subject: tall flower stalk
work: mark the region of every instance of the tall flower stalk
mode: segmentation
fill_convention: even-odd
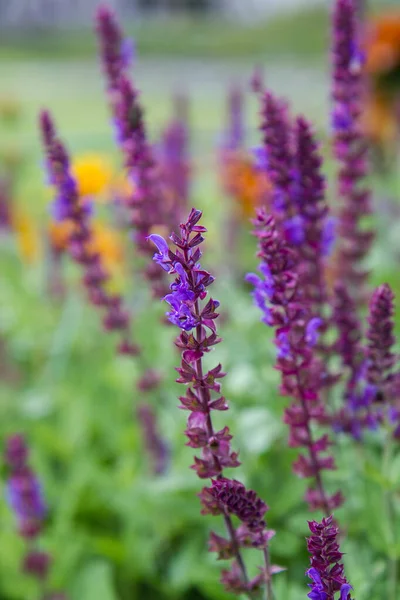
[[[268,506],[251,491],[247,491],[240,482],[225,478],[225,469],[239,467],[238,454],[231,450],[231,435],[228,426],[216,431],[213,421],[213,411],[226,411],[228,407],[225,397],[220,395],[221,386],[219,380],[225,375],[220,364],[209,370],[205,369],[203,361],[205,354],[221,341],[217,334],[216,325],[219,302],[211,298],[206,302],[207,288],[215,280],[207,271],[203,270],[199,262],[201,255],[200,247],[206,228],[198,224],[202,215],[201,211],[192,209],[186,222],[180,225],[180,235],[173,233],[170,237],[175,248],[171,251],[165,239],[158,235],[151,235],[150,239],[157,247],[158,251],[154,257],[155,262],[165,271],[172,275],[174,279],[170,287],[171,291],[164,299],[171,308],[166,314],[169,320],[182,331],[175,342],[182,353],[181,365],[177,370],[179,374],[178,382],[188,386],[185,395],[180,397],[181,408],[190,412],[185,433],[190,447],[201,450],[201,455],[194,457],[192,468],[201,479],[211,479],[211,486],[202,490],[200,496],[204,514],[223,515],[228,535],[227,539],[212,533],[210,539],[210,550],[218,552],[219,558],[233,559],[232,569],[223,572],[222,581],[228,591],[238,594],[243,593],[252,598],[265,581],[269,599],[272,598],[271,577],[273,569],[269,563],[268,544],[271,532],[267,530],[264,518]],[[263,550],[265,565],[257,577],[249,579],[242,553],[244,547],[254,547]],[[235,528],[231,515],[236,516],[242,523],[240,527]]]
[[[326,434],[319,437],[315,436],[314,425],[326,425],[329,420],[321,396],[321,390],[325,384],[325,373],[322,362],[315,351],[322,320],[313,315],[308,298],[304,295],[297,267],[298,253],[287,244],[282,233],[271,216],[267,216],[264,210],[260,210],[255,221],[256,228],[254,233],[258,239],[258,255],[261,260],[260,268],[261,276],[250,274],[246,278],[254,287],[253,295],[255,303],[262,311],[262,321],[275,329],[275,344],[277,348],[277,360],[276,367],[281,373],[281,394],[292,397],[293,402],[285,412],[285,421],[290,427],[289,446],[305,449],[305,453],[300,455],[294,465],[294,472],[301,477],[313,479],[314,483],[308,488],[305,498],[311,510],[321,509],[327,515],[344,501],[340,491],[332,495],[328,494],[325,488],[322,475],[325,470],[335,469],[334,458],[327,453],[331,442]]]
[[[41,535],[43,531],[47,514],[47,508],[44,498],[41,484],[29,463],[29,449],[22,435],[16,434],[7,438],[4,456],[9,472],[6,490],[8,500],[16,518],[19,535],[24,539],[26,549],[22,564],[22,571],[38,581],[42,593],[41,600],[56,597],[47,595],[48,579],[52,558],[48,552],[41,549],[39,544]]]
[[[367,284],[368,272],[363,264],[374,237],[373,231],[364,228],[363,221],[365,216],[371,213],[371,193],[364,183],[369,171],[367,142],[362,130],[361,116],[364,97],[364,84],[362,58],[359,46],[359,35],[355,3],[354,0],[336,0],[333,18],[333,88],[332,92],[333,104],[332,118],[333,140],[333,153],[338,162],[337,189],[341,204],[340,208],[338,230],[340,240],[337,257],[338,275],[349,291],[357,306],[364,306],[368,295]]]
[[[122,339],[118,347],[118,351],[124,354],[134,355],[138,354],[138,347],[130,342],[130,316],[127,310],[123,308],[122,296],[107,292],[108,274],[101,261],[99,254],[91,251],[92,232],[90,218],[90,210],[87,205],[81,202],[78,191],[77,184],[71,173],[70,160],[66,148],[58,137],[52,117],[47,111],[43,111],[40,116],[40,126],[46,158],[46,167],[50,183],[55,188],[56,196],[53,205],[53,211],[57,220],[71,222],[71,232],[68,239],[68,248],[71,258],[83,268],[83,283],[87,290],[91,304],[103,308],[105,313],[103,323],[106,330],[119,332]]]
[[[96,28],[99,40],[101,62],[103,67],[116,139],[122,153],[126,171],[134,189],[127,202],[130,213],[130,223],[133,229],[133,238],[138,250],[146,260],[143,271],[150,284],[154,296],[159,298],[164,295],[166,287],[164,274],[156,269],[150,259],[150,250],[146,240],[149,235],[161,227],[169,227],[173,222],[174,215],[173,205],[165,196],[160,178],[160,170],[147,136],[142,107],[139,101],[139,94],[130,80],[127,67],[125,39],[114,15],[111,10],[103,6],[98,11],[96,17]]]

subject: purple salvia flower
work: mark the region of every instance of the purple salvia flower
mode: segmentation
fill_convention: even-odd
[[[0,232],[5,231],[10,231],[12,226],[12,188],[10,179],[5,177],[0,180]]]
[[[298,269],[304,298],[309,301],[312,309],[315,313],[321,315],[326,297],[324,274],[324,254],[326,243],[324,236],[328,212],[328,207],[325,197],[325,179],[321,172],[322,158],[319,153],[311,126],[304,117],[297,117],[294,128],[294,140],[295,148],[293,170],[293,200],[296,204],[297,219],[301,219],[304,243],[299,244],[299,258]]]
[[[252,149],[252,154],[255,161],[254,165],[256,169],[260,171],[267,172],[268,168],[268,158],[266,148],[262,146],[257,146]]]
[[[111,103],[113,102],[113,95],[117,89],[120,77],[129,67],[132,61],[134,54],[134,49],[133,42],[128,39],[124,39],[122,31],[111,9],[102,4],[97,10],[96,19],[96,28],[100,45],[100,55],[102,64],[107,82],[107,87]]]
[[[166,442],[161,436],[158,430],[156,414],[152,407],[148,404],[142,403],[137,409],[137,417],[142,430],[145,446],[152,463],[153,472],[157,475],[165,474],[169,465],[170,452]]]
[[[188,210],[190,193],[190,177],[191,171],[189,157],[189,131],[187,122],[182,118],[177,116],[167,126],[162,135],[160,165],[162,173],[162,177],[172,201],[176,221],[180,222]],[[182,97],[179,102],[183,103]]]
[[[5,453],[4,456],[6,464],[12,469],[17,470],[25,465],[28,459],[29,454],[29,450],[26,444],[24,437],[20,434],[15,434],[15,435],[8,437],[6,441]]]
[[[276,211],[276,216],[279,221],[294,216],[291,193],[292,177],[293,154],[291,144],[291,130],[288,118],[288,112],[286,104],[280,99],[277,99],[271,92],[267,91],[261,97],[262,106],[261,111],[262,117],[261,130],[263,137],[263,141],[267,158],[267,174],[274,187],[273,196],[274,207]]]
[[[270,590],[270,569],[267,546],[269,538],[261,521],[266,509],[264,503],[255,496],[254,492],[246,492],[241,483],[223,478],[224,469],[240,466],[237,453],[231,450],[231,436],[228,426],[216,432],[212,418],[212,411],[224,411],[228,409],[226,399],[220,395],[221,386],[219,380],[225,376],[220,365],[208,370],[204,370],[203,357],[220,341],[216,328],[218,301],[211,298],[207,301],[207,289],[215,279],[199,265],[201,254],[200,246],[204,240],[203,234],[207,230],[198,223],[202,215],[201,211],[192,209],[186,222],[180,225],[180,234],[173,233],[170,237],[175,249],[167,251],[167,244],[154,236],[150,236],[150,241],[154,242],[158,250],[153,259],[164,269],[168,268],[174,279],[170,287],[171,291],[165,298],[172,308],[166,315],[182,331],[175,343],[182,352],[181,366],[177,370],[179,374],[177,382],[187,385],[186,394],[180,398],[182,409],[189,411],[186,431],[187,445],[192,448],[201,449],[201,456],[195,456],[192,467],[201,479],[215,478],[211,488],[204,488],[200,495],[204,513],[223,514],[229,537],[225,539],[212,533],[210,539],[210,549],[217,551],[219,555],[235,559],[232,569],[223,573],[223,582],[226,588],[252,597],[254,590],[265,582]],[[262,548],[266,564],[256,581],[249,581],[242,555],[242,548],[251,545]],[[243,523],[240,529],[235,529],[231,517],[234,513]]]
[[[90,216],[86,208],[80,201],[77,184],[72,176],[69,157],[66,149],[61,141],[57,138],[54,124],[48,111],[43,111],[40,116],[40,126],[44,148],[46,155],[46,163],[52,183],[56,192],[56,202],[63,219],[73,222],[73,229],[68,242],[68,251],[73,260],[82,266],[83,272],[83,282],[87,290],[89,299],[93,305],[102,307],[106,312],[102,322],[106,330],[119,332],[122,338],[119,348],[120,353],[135,355],[139,349],[129,341],[130,333],[130,315],[122,306],[122,298],[117,295],[111,295],[106,289],[105,285],[109,276],[102,263],[100,256],[89,249],[89,245],[92,238]]]
[[[351,600],[351,593],[352,587],[348,582],[344,574],[344,568],[341,561],[343,555],[340,551],[338,541],[339,531],[334,521],[332,516],[322,519],[321,523],[314,521],[308,522],[311,535],[307,540],[307,547],[310,554],[310,567],[306,572],[307,576],[312,580],[312,584],[308,584],[311,589],[307,596],[311,600]],[[339,592],[339,597],[335,596]]]
[[[223,137],[224,141],[224,149],[231,151],[237,151],[243,148],[245,137],[244,114],[244,98],[242,90],[239,86],[232,86],[229,92],[228,101],[228,127]]]
[[[151,147],[147,139],[147,134],[143,117],[143,110],[139,100],[139,94],[129,79],[126,67],[126,54],[123,35],[114,15],[109,9],[101,8],[97,14],[96,26],[100,47],[100,56],[105,74],[113,125],[116,135],[117,142],[121,149],[129,179],[133,182],[135,188],[127,203],[130,213],[130,223],[134,232],[133,238],[138,250],[144,257],[149,258],[149,246],[146,238],[160,226],[170,226],[174,221],[175,214],[165,195],[160,177],[160,173]],[[150,284],[155,297],[162,297],[165,292],[165,277],[151,262],[145,265],[144,273]]]
[[[29,450],[24,437],[20,434],[15,434],[7,439],[4,455],[5,461],[9,471],[6,487],[6,494],[10,506],[16,518],[19,535],[26,541],[26,550],[22,565],[22,571],[42,581],[47,578],[51,560],[49,554],[32,547],[42,532],[47,512],[47,508],[44,500],[42,488],[38,478],[28,463]]]
[[[361,325],[357,313],[357,308],[344,283],[339,281],[334,287],[332,323],[337,328],[337,337],[333,345],[333,349],[340,356],[342,365],[345,369],[345,387],[344,396],[345,404],[335,416],[333,420],[335,430],[352,434],[355,438],[359,438],[361,429],[363,425],[363,421],[354,409],[359,395],[363,361],[363,356],[361,343],[362,337]]]
[[[337,221],[336,217],[330,216],[325,221],[321,234],[321,254],[323,258],[329,258],[331,255],[335,245],[336,239]]]
[[[263,93],[264,89],[264,82],[263,71],[261,67],[260,66],[256,66],[253,72],[252,76],[250,80],[250,87],[252,91],[256,94],[260,94]]]
[[[366,140],[362,132],[361,113],[363,105],[364,83],[357,47],[358,39],[354,0],[336,0],[333,21],[333,113],[332,118],[334,155],[339,164],[338,179],[338,192],[341,202],[338,226],[338,237],[340,241],[337,259],[339,275],[353,297],[357,306],[363,306],[366,298],[366,282],[368,273],[362,264],[369,250],[374,236],[373,231],[365,230],[362,226],[363,217],[371,213],[370,198],[370,190],[360,186],[368,173],[368,161]]]
[[[328,419],[321,397],[321,390],[325,383],[325,374],[322,362],[313,349],[318,339],[318,332],[323,324],[321,319],[313,315],[310,308],[310,303],[299,284],[300,278],[297,268],[298,253],[288,245],[272,217],[268,217],[263,210],[259,210],[255,221],[256,229],[255,234],[260,242],[258,254],[267,273],[268,289],[263,295],[257,293],[260,284],[250,275],[250,281],[256,283],[255,298],[258,305],[264,303],[263,311],[267,316],[266,323],[275,328],[275,343],[277,347],[277,368],[281,373],[281,394],[293,397],[293,403],[285,412],[285,421],[290,427],[289,445],[305,449],[306,453],[300,455],[293,467],[296,474],[302,477],[313,478],[316,485],[307,490],[306,499],[311,509],[321,509],[328,515],[332,509],[340,505],[344,501],[340,492],[328,497],[323,484],[322,472],[327,469],[335,469],[333,457],[325,455],[331,443],[326,435],[314,440],[313,424],[326,424]]]
[[[366,379],[369,385],[375,386],[384,397],[386,385],[390,382],[391,378],[392,370],[396,362],[396,356],[393,352],[393,347],[395,343],[393,315],[394,317],[394,294],[388,284],[383,284],[375,290],[370,301],[368,321],[369,325],[366,336],[368,340],[367,351],[367,358]]]
[[[42,581],[46,580],[49,571],[50,565],[51,560],[49,554],[39,550],[33,549],[28,551],[24,558],[22,567],[22,571],[27,574],[33,576]]]

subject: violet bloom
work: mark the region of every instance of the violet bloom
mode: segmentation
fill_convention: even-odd
[[[308,550],[311,555],[310,560],[311,565],[306,574],[313,582],[308,584],[311,589],[307,596],[311,600],[351,600],[351,593],[352,587],[348,582],[344,574],[344,568],[341,560],[343,555],[340,551],[338,541],[339,531],[333,520],[332,516],[322,519],[321,523],[314,521],[308,522],[311,535],[307,540],[307,544]]]
[[[10,476],[7,486],[7,494],[10,505],[18,521],[20,530],[23,536],[27,531],[31,531],[31,526],[36,530],[36,525],[39,529],[36,531],[39,532],[41,523],[46,515],[46,507],[44,501],[40,484],[38,480],[29,468],[24,467],[19,469]]]
[[[101,61],[107,82],[108,91],[111,103],[113,100],[113,94],[117,88],[120,77],[129,67],[133,59],[134,52],[133,41],[124,38],[123,33],[111,9],[104,5],[98,6],[96,17],[96,28],[100,47],[99,49]]]
[[[289,247],[273,218],[268,216],[260,209],[255,220],[256,227],[255,234],[259,242],[258,256],[261,260],[261,270],[264,275],[264,281],[252,274],[246,278],[255,285],[254,297],[257,305],[262,309],[265,323],[275,329],[275,342],[277,349],[277,368],[281,373],[281,394],[292,397],[293,402],[285,412],[285,421],[290,427],[289,445],[293,447],[304,448],[306,454],[301,454],[293,466],[295,473],[301,477],[312,478],[315,484],[307,489],[306,500],[312,510],[321,509],[327,514],[342,503],[343,499],[340,492],[328,496],[322,478],[323,471],[335,468],[334,459],[327,453],[331,443],[327,435],[314,439],[313,424],[326,425],[328,419],[321,396],[321,390],[325,384],[325,374],[323,362],[314,350],[323,321],[313,314],[309,300],[299,284],[301,280],[298,270],[298,255],[294,249]]]
[[[337,262],[340,277],[354,299],[357,306],[364,306],[367,293],[366,287],[368,274],[363,263],[371,245],[374,235],[373,231],[365,229],[362,223],[364,216],[371,213],[370,198],[371,194],[369,189],[362,186],[368,171],[367,143],[362,131],[361,116],[363,104],[364,83],[358,47],[357,19],[355,12],[355,4],[353,0],[336,0],[333,19],[333,108],[332,119],[334,155],[339,164],[338,179],[338,191],[341,203],[338,226],[338,236],[340,241]]]
[[[388,284],[383,284],[375,290],[370,301],[369,308],[367,338],[368,342],[366,350],[365,376],[366,386],[364,393],[364,405],[374,413],[370,419],[372,426],[383,417],[382,409],[386,409],[390,421],[395,422],[393,410],[398,401],[397,392],[397,385],[393,386],[398,376],[392,372],[398,360],[397,355],[392,351],[396,340],[394,333],[394,294]]]
[[[245,137],[244,112],[244,98],[242,90],[239,86],[232,86],[229,92],[228,101],[228,126],[223,137],[223,149],[230,151],[237,151],[243,148]]]
[[[33,548],[32,543],[36,542],[43,530],[47,509],[43,495],[42,487],[38,478],[28,463],[29,455],[29,450],[23,435],[17,434],[7,438],[4,456],[9,472],[6,487],[6,494],[10,506],[16,518],[19,534],[26,542],[26,551],[22,565],[22,571],[41,580],[46,580],[50,564],[50,557],[48,553]]]
[[[5,231],[10,231],[12,227],[12,212],[11,208],[12,206],[11,181],[7,180],[5,177],[0,180],[0,232]]]
[[[186,394],[180,397],[181,409],[189,411],[186,431],[187,445],[202,452],[199,456],[195,456],[192,468],[201,479],[216,478],[211,488],[204,488],[200,495],[204,510],[213,514],[223,514],[229,536],[226,540],[212,533],[210,540],[210,548],[234,559],[232,570],[223,573],[223,581],[226,589],[251,596],[264,580],[269,590],[271,570],[267,550],[268,537],[264,532],[263,516],[267,506],[251,492],[247,492],[239,482],[227,480],[223,475],[225,469],[239,466],[238,454],[231,449],[231,435],[228,426],[216,431],[212,419],[213,411],[226,411],[228,407],[225,397],[221,395],[220,379],[225,377],[220,364],[206,371],[202,359],[220,340],[216,328],[218,301],[209,298],[207,289],[215,279],[200,266],[201,253],[200,246],[204,240],[205,227],[198,224],[202,215],[201,211],[192,209],[186,222],[180,225],[180,234],[173,233],[170,237],[175,250],[168,249],[167,242],[158,236],[152,235],[148,238],[157,246],[158,251],[154,256],[155,263],[173,277],[170,292],[165,298],[172,309],[166,315],[181,331],[175,343],[182,352],[181,366],[177,370],[179,374],[177,382],[186,385]],[[242,549],[252,542],[264,552],[265,566],[256,580],[249,580],[242,555]],[[232,520],[232,513],[241,519],[246,530],[235,529]]]
[[[288,116],[287,106],[281,99],[277,99],[271,92],[267,91],[261,97],[262,106],[261,110],[262,118],[261,129],[267,162],[267,175],[274,187],[273,200],[277,220],[281,221],[293,217],[295,213],[291,195],[292,179],[293,154],[291,144],[291,129]]]
[[[167,444],[160,434],[157,425],[156,413],[150,405],[142,403],[137,410],[137,417],[142,430],[142,432],[147,453],[152,463],[152,469],[155,475],[159,475],[163,474],[167,471],[169,464],[170,452]]]
[[[133,238],[138,250],[145,258],[149,260],[149,246],[146,239],[158,226],[173,226],[175,214],[166,197],[158,166],[150,144],[147,139],[142,107],[139,101],[139,93],[132,84],[128,75],[124,50],[124,39],[114,14],[109,9],[100,9],[97,18],[97,31],[100,47],[100,56],[106,77],[107,88],[110,96],[110,107],[118,145],[120,146],[128,176],[134,187],[133,191],[127,203],[130,213],[130,224],[133,229]],[[154,297],[161,297],[165,292],[165,277],[151,262],[144,265],[144,274],[150,283]]]
[[[187,122],[181,118],[175,117],[168,125],[163,132],[162,136],[161,145],[160,167],[162,172],[162,178],[166,185],[175,216],[176,221],[180,222],[188,210],[190,193],[190,176],[191,172],[189,156],[189,134]]]
[[[51,117],[47,111],[43,111],[40,116],[40,125],[46,158],[46,164],[49,175],[49,179],[54,187],[56,196],[54,203],[60,219],[72,222],[73,226],[68,243],[68,251],[72,259],[82,267],[83,273],[83,282],[87,290],[90,303],[104,309],[105,313],[103,324],[106,330],[119,332],[122,339],[118,349],[121,353],[133,355],[137,354],[138,348],[130,342],[130,314],[122,307],[122,298],[118,295],[111,295],[107,290],[105,284],[110,277],[101,261],[100,255],[90,250],[92,235],[90,216],[86,208],[80,201],[77,184],[71,173],[70,160],[66,149],[60,139],[56,135],[55,127]]]
[[[354,399],[358,397],[364,357],[362,351],[362,329],[357,313],[357,308],[344,283],[339,281],[334,287],[332,324],[337,328],[337,336],[332,349],[340,356],[342,365],[344,369],[345,386],[344,395],[345,404],[334,418],[334,430],[349,433],[358,439],[365,422],[354,412]]]
[[[304,117],[297,117],[294,128],[294,137],[295,149],[293,165],[293,177],[292,198],[296,205],[297,217],[301,219],[303,232],[303,239],[298,248],[300,256],[298,266],[298,270],[301,281],[302,290],[305,300],[309,301],[312,309],[315,313],[321,316],[326,298],[326,285],[324,277],[325,261],[324,255],[327,251],[327,245],[331,243],[326,236],[333,233],[327,231],[328,206],[325,197],[325,179],[321,172],[322,162],[311,126]]]
[[[393,315],[394,317],[394,294],[388,284],[383,284],[375,290],[370,301],[368,321],[369,325],[367,333],[368,344],[367,347],[367,368],[366,377],[367,381],[370,385],[375,387],[376,391],[384,396],[386,384],[390,381],[392,370],[396,362],[396,356],[393,352],[393,347],[395,343]]]

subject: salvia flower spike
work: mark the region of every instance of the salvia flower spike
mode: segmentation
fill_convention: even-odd
[[[286,103],[281,99],[275,97],[270,91],[266,91],[261,98],[261,129],[266,159],[265,163],[267,174],[274,188],[273,199],[274,214],[280,222],[290,221],[294,215],[294,207],[292,203],[291,194],[293,178],[293,150],[291,142],[291,126]]]
[[[333,150],[339,166],[338,177],[338,193],[341,200],[338,229],[340,243],[338,248],[337,261],[339,276],[351,293],[357,306],[364,306],[367,298],[367,281],[368,273],[363,263],[373,240],[373,231],[364,229],[362,223],[363,217],[371,212],[370,200],[371,192],[363,183],[368,172],[368,148],[362,130],[361,115],[364,97],[363,60],[359,44],[359,34],[354,0],[336,0],[333,18],[333,88],[332,92],[333,102],[332,120],[333,140]]]
[[[72,230],[68,242],[68,250],[73,260],[83,268],[83,282],[87,290],[91,304],[103,308],[105,312],[103,323],[106,330],[119,332],[121,336],[121,342],[118,348],[119,352],[126,354],[134,355],[138,353],[138,347],[130,342],[130,314],[123,308],[121,296],[108,293],[105,284],[109,277],[98,253],[93,252],[90,248],[92,237],[90,210],[87,205],[82,203],[78,191],[77,184],[71,173],[70,160],[66,149],[62,142],[57,136],[54,123],[48,111],[43,111],[40,115],[40,126],[46,158],[46,166],[50,183],[54,187],[56,195],[53,205],[53,211],[56,219],[62,221],[68,221],[72,223]]]
[[[306,573],[312,583],[308,584],[311,589],[307,595],[310,600],[351,600],[351,592],[352,588],[345,577],[343,565],[341,561],[343,555],[340,551],[338,541],[339,531],[331,515],[330,517],[323,518],[321,522],[312,521],[308,523],[311,535],[307,540],[307,545],[310,556],[310,567]]]
[[[154,296],[160,298],[165,292],[165,278],[162,272],[155,268],[149,257],[150,251],[146,238],[158,228],[171,225],[175,215],[164,193],[157,162],[147,136],[142,107],[139,101],[139,93],[130,80],[124,53],[124,38],[115,16],[111,10],[103,7],[97,13],[96,26],[100,47],[100,58],[103,65],[116,140],[121,150],[128,178],[133,188],[127,203],[130,213],[130,223],[133,229],[134,241],[138,250],[146,259],[144,273],[151,286]]]
[[[314,439],[313,425],[326,425],[329,421],[321,396],[321,390],[325,384],[325,373],[322,362],[315,351],[322,320],[314,315],[310,308],[310,301],[303,294],[297,269],[298,253],[286,243],[284,236],[273,219],[260,209],[254,222],[256,226],[254,233],[258,239],[258,255],[261,260],[260,270],[261,276],[250,274],[246,278],[254,287],[253,295],[255,303],[261,310],[263,322],[275,329],[275,344],[277,348],[277,368],[281,373],[281,394],[292,397],[293,402],[285,412],[285,421],[290,427],[289,446],[305,449],[305,454],[301,454],[293,466],[295,473],[301,477],[314,479],[314,485],[307,490],[306,499],[311,510],[321,509],[327,515],[344,501],[340,491],[328,496],[324,486],[322,476],[323,471],[335,469],[334,458],[327,453],[331,444],[327,435]]]
[[[11,508],[16,518],[19,535],[25,540],[26,548],[21,567],[24,573],[38,580],[42,588],[46,589],[52,558],[49,553],[40,548],[39,540],[44,528],[47,515],[47,508],[44,498],[41,484],[35,473],[29,464],[29,449],[22,434],[14,434],[6,439],[4,457],[9,473],[6,488],[6,494]]]
[[[158,247],[153,260],[173,277],[170,292],[164,299],[169,305],[168,319],[182,331],[175,342],[182,352],[181,366],[177,370],[179,374],[178,382],[188,386],[185,395],[180,398],[180,408],[189,411],[186,433],[188,446],[201,450],[201,456],[195,456],[192,467],[201,479],[212,479],[212,485],[203,489],[200,496],[204,514],[223,515],[228,534],[226,539],[211,533],[210,550],[218,552],[219,558],[230,558],[234,560],[232,569],[223,573],[222,580],[227,590],[237,594],[244,593],[251,597],[266,581],[267,589],[271,589],[270,580],[272,569],[269,564],[267,547],[271,533],[266,528],[264,517],[267,507],[263,501],[237,481],[228,479],[224,475],[224,469],[239,466],[238,454],[231,450],[231,434],[227,426],[216,432],[213,423],[212,412],[228,410],[227,400],[221,394],[220,380],[225,375],[220,364],[209,370],[204,369],[203,358],[220,340],[217,334],[216,324],[219,302],[211,298],[206,301],[208,294],[207,289],[215,279],[199,263],[201,255],[200,246],[204,239],[205,227],[198,224],[202,215],[201,211],[192,209],[186,222],[180,225],[180,234],[172,233],[171,239],[175,249],[171,251],[165,239],[158,235],[150,235],[149,239]],[[263,549],[266,565],[254,579],[249,580],[241,550],[248,546]],[[232,514],[243,523],[240,527],[235,529],[232,519]]]

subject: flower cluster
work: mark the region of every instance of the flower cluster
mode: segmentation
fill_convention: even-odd
[[[321,172],[322,161],[311,125],[303,116],[297,117],[293,125],[290,121],[286,104],[276,98],[268,90],[262,97],[262,117],[261,130],[263,137],[264,168],[273,185],[273,202],[272,211],[284,234],[288,243],[298,249],[297,271],[301,280],[304,295],[310,303],[316,315],[321,317],[326,299],[325,270],[325,262],[331,251],[335,238],[335,220],[328,215],[328,207],[325,197],[325,179]]]
[[[50,113],[43,111],[40,116],[40,125],[46,157],[46,165],[50,182],[54,186],[57,195],[53,207],[57,220],[71,222],[72,228],[68,240],[68,249],[73,260],[82,266],[84,273],[83,282],[88,292],[89,299],[91,303],[104,309],[105,313],[103,323],[106,330],[120,332],[122,340],[119,346],[119,352],[132,355],[137,354],[138,348],[130,342],[130,317],[128,313],[122,306],[122,296],[108,293],[106,285],[109,276],[101,260],[99,253],[92,250],[93,237],[88,206],[80,201],[76,180],[72,177],[68,154],[62,142],[58,139]]]
[[[96,28],[100,47],[99,52],[106,79],[110,103],[114,101],[114,94],[118,88],[121,75],[127,72],[132,62],[134,51],[132,42],[128,38],[124,38],[122,31],[118,23],[107,6],[102,5],[98,7],[96,18]]]
[[[152,469],[155,475],[162,475],[168,470],[170,454],[167,444],[158,431],[156,415],[153,408],[148,404],[143,403],[137,407],[137,417],[143,433],[145,447],[152,462]]]
[[[291,221],[294,215],[294,206],[291,198],[293,175],[292,171],[293,163],[293,157],[291,143],[291,133],[287,106],[284,101],[275,97],[271,92],[267,91],[261,96],[262,106],[261,112],[262,116],[261,130],[266,158],[267,174],[274,187],[273,194],[273,204],[278,220],[288,222],[289,230]]]
[[[315,521],[309,522],[309,527],[311,535],[307,540],[307,544],[308,550],[311,555],[310,561],[311,565],[306,573],[312,582],[309,586],[311,590],[308,595],[309,600],[333,600],[337,597],[338,600],[351,600],[351,593],[352,587],[348,582],[344,574],[344,567],[340,561],[343,555],[340,551],[338,540],[339,531],[331,516],[322,519],[321,524]],[[335,596],[338,591],[340,596]]]
[[[376,392],[384,395],[385,389],[391,378],[391,372],[396,361],[396,357],[392,350],[395,342],[395,338],[393,333],[394,325],[393,321],[394,309],[393,303],[394,299],[394,294],[388,284],[383,284],[375,290],[370,301],[368,321],[369,325],[367,333],[368,344],[367,349],[367,361],[366,378],[369,384],[376,387]]]
[[[221,387],[219,381],[224,375],[221,364],[205,372],[202,358],[220,341],[216,329],[217,310],[219,302],[211,298],[206,303],[207,289],[214,279],[208,272],[202,269],[199,260],[201,256],[200,246],[204,239],[205,227],[198,224],[202,215],[201,211],[192,209],[186,222],[180,225],[180,235],[173,233],[170,237],[175,248],[171,251],[165,239],[155,234],[149,236],[158,249],[154,257],[156,263],[175,278],[170,287],[171,291],[164,299],[170,306],[166,317],[182,331],[175,342],[182,353],[181,365],[177,370],[179,374],[178,382],[187,385],[186,394],[180,398],[181,408],[190,412],[185,433],[190,447],[201,450],[201,456],[195,456],[192,467],[201,479],[214,478],[211,488],[204,488],[200,495],[205,513],[223,514],[229,537],[228,541],[212,533],[209,548],[234,560],[232,570],[223,573],[223,583],[229,591],[251,595],[265,580],[269,587],[271,570],[268,560],[260,575],[249,581],[241,552],[242,548],[253,544],[264,549],[264,557],[268,558],[267,546],[268,538],[263,517],[267,507],[253,492],[247,492],[241,483],[223,478],[224,469],[239,466],[238,454],[231,450],[231,435],[228,426],[216,432],[212,419],[212,411],[226,411],[228,407],[225,397],[219,394]],[[243,522],[242,529],[235,530],[231,518],[232,513]]]
[[[362,336],[354,305],[343,289],[338,288],[339,294],[334,316],[340,332],[338,343],[344,365],[350,367],[350,375],[346,383],[345,398],[345,406],[336,417],[336,424],[338,429],[352,434],[356,439],[361,439],[363,428],[374,428],[387,417],[392,424],[398,424],[400,413],[397,405],[398,387],[398,374],[393,371],[398,357],[392,352],[395,341],[393,319],[394,309],[393,305],[394,295],[388,284],[383,284],[374,291],[369,304],[368,329],[366,333],[367,342],[364,348],[362,344]]]
[[[334,241],[334,221],[328,217],[328,206],[325,199],[325,179],[321,172],[322,160],[310,125],[304,117],[297,117],[294,128],[294,143],[295,147],[294,160],[294,179],[292,199],[296,206],[297,214],[300,218],[302,242],[297,246],[300,256],[298,269],[304,297],[309,301],[314,312],[320,316],[323,310],[326,294],[324,275],[324,259],[330,254],[332,245]]]
[[[37,543],[42,532],[47,513],[47,508],[43,496],[41,485],[33,470],[28,464],[29,450],[22,435],[16,434],[7,438],[4,456],[9,472],[7,484],[7,494],[8,500],[17,520],[19,534],[26,541],[26,550],[22,565],[22,569],[24,573],[34,577],[44,585],[47,579],[51,563],[51,558],[48,552],[41,550]]]
[[[168,192],[170,202],[174,208],[175,216],[175,221],[179,223],[188,211],[190,192],[190,177],[191,171],[189,157],[189,133],[187,121],[177,115],[168,125],[165,129],[162,136],[160,162],[162,179]],[[179,106],[183,105],[183,99],[179,99]]]
[[[367,146],[362,129],[361,116],[364,93],[364,84],[362,72],[362,58],[358,46],[357,22],[353,0],[337,0],[333,20],[333,106],[332,121],[334,154],[339,166],[338,177],[338,193],[341,200],[338,228],[340,243],[338,250],[337,261],[339,275],[354,299],[357,306],[364,304],[366,299],[366,280],[368,274],[363,264],[373,239],[373,232],[363,228],[362,223],[363,217],[371,212],[370,201],[370,191],[361,185],[368,172]]]
[[[304,447],[307,453],[300,455],[294,465],[294,471],[298,476],[314,478],[315,486],[310,487],[306,494],[306,499],[311,509],[321,509],[327,514],[342,503],[343,499],[340,491],[328,497],[322,482],[322,471],[336,468],[332,457],[326,454],[331,443],[326,434],[315,440],[312,428],[313,423],[319,425],[328,423],[328,418],[321,397],[321,390],[324,386],[325,371],[322,363],[314,351],[322,321],[313,315],[307,298],[303,296],[299,275],[296,268],[297,254],[295,250],[289,247],[273,218],[260,209],[255,220],[256,228],[255,233],[259,242],[258,255],[261,259],[261,277],[251,273],[246,279],[254,285],[253,299],[263,313],[263,321],[270,326],[275,328],[275,343],[277,347],[277,368],[282,375],[281,394],[293,397],[293,403],[285,412],[285,421],[290,427],[289,445],[293,447]]]
[[[149,247],[146,239],[153,231],[161,226],[170,226],[175,215],[173,209],[166,200],[158,167],[150,144],[147,139],[142,107],[139,102],[138,95],[128,76],[124,54],[125,46],[121,31],[112,12],[103,6],[97,13],[97,31],[100,43],[101,57],[110,95],[110,102],[117,142],[121,149],[124,159],[124,164],[133,187],[133,191],[127,201],[127,205],[130,211],[130,223],[134,230],[134,240],[138,250],[144,257],[149,258]],[[144,273],[151,285],[155,297],[161,297],[165,291],[164,275],[150,262],[145,265]]]

